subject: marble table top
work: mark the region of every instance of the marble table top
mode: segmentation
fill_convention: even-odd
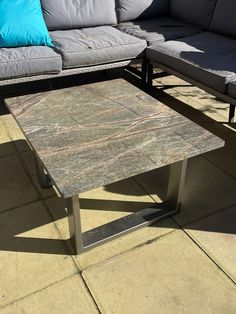
[[[62,197],[67,198],[85,191],[130,177],[188,158],[225,146],[224,141],[163,104],[123,79],[115,79],[106,81],[63,89],[6,99],[6,103],[30,143],[39,156]]]

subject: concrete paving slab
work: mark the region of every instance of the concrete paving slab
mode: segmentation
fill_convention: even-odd
[[[15,153],[16,151],[13,144],[12,145],[11,140],[5,129],[4,121],[5,117],[6,116],[0,116],[0,157],[7,156]]]
[[[235,206],[228,209],[224,210],[219,213],[198,221],[185,227],[185,230],[199,245],[229,276],[236,283],[236,225],[236,206]]]
[[[2,158],[0,158],[0,179],[1,177],[0,184],[0,212],[6,210],[16,207],[18,207],[24,204],[37,200],[38,196],[29,178],[25,172],[19,157],[20,156],[14,155]]]
[[[236,204],[236,180],[214,165],[205,158],[200,156],[196,158],[190,159],[188,166],[184,197],[182,211],[177,215],[174,218],[181,226],[199,219],[207,215]],[[168,168],[162,168],[162,169],[136,177],[136,179],[148,192],[152,196],[158,193],[158,197],[164,198],[165,196],[166,185],[168,176]]]
[[[0,307],[4,306],[29,295],[69,276],[74,274],[78,271],[71,258],[68,254],[66,246],[61,239],[47,211],[42,202],[37,202],[0,214],[0,303]]]
[[[81,200],[81,208],[82,226],[84,232],[88,230],[120,218],[139,210],[154,204],[154,201],[147,195],[145,191],[140,188],[131,178],[102,188],[99,188],[88,192],[80,194]],[[118,239],[112,241],[85,253],[74,257],[76,263],[81,270],[84,269],[120,254],[137,246],[173,231],[178,227],[171,220],[167,219],[162,222],[151,227],[144,228]],[[68,239],[69,237],[68,223],[66,214],[62,200],[58,198],[46,199],[46,203],[50,211],[56,222],[58,228],[62,235],[63,239]]]
[[[91,268],[82,273],[102,313],[112,313],[116,314],[121,313],[137,314],[172,313],[193,313],[220,314],[224,313],[231,314],[235,313],[236,309],[236,287],[199,248],[181,231],[177,231],[149,245],[146,245],[106,262]]]
[[[226,146],[222,149],[205,154],[206,159],[207,158],[217,166],[224,170],[231,175],[236,178],[236,138],[226,142]]]
[[[9,114],[4,116],[3,126],[9,136],[14,144],[16,148],[19,152],[22,152],[30,150],[30,148],[28,144],[24,135],[13,117],[11,114]]]
[[[168,76],[157,80],[157,83],[162,85],[166,93],[186,103],[196,109],[200,110],[201,112],[217,121],[227,121],[228,117],[229,109],[229,105],[217,99],[213,96],[203,90],[192,85],[174,76]]]
[[[56,195],[56,193],[54,189],[52,188],[43,188],[40,186],[36,171],[36,169],[34,157],[34,153],[32,151],[29,151],[21,153],[22,158],[26,168],[27,172],[34,184],[39,194],[42,199],[48,198]]]
[[[94,314],[98,312],[94,303],[86,288],[85,287],[80,275],[76,275],[51,286],[24,299],[17,302],[12,305],[6,307],[0,311],[1,314],[20,314],[24,313],[45,314],[63,314],[67,313],[74,314]]]

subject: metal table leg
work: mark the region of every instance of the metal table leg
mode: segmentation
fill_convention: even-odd
[[[162,219],[178,213],[181,207],[187,166],[187,160],[186,160],[170,165],[169,181],[167,195],[167,200],[161,204],[157,204],[152,207],[143,209],[137,212],[127,216],[104,225],[82,233],[80,212],[79,197],[75,196],[66,200],[66,204],[68,212],[69,226],[71,238],[73,242],[73,246],[77,255],[101,244],[145,226],[152,224]]]
[[[42,163],[36,155],[34,155],[35,161],[36,170],[38,179],[42,188],[47,188],[52,186],[52,183],[50,178],[47,173],[46,173]]]
[[[229,113],[229,121],[227,122],[232,123],[236,122],[235,121],[235,116],[236,106],[232,104],[230,104]]]
[[[175,209],[178,211],[181,209],[183,197],[187,167],[187,159],[184,160],[180,162],[176,163],[175,163],[170,166],[169,178],[167,194],[166,199],[173,209]]]
[[[66,205],[68,213],[69,227],[70,235],[72,242],[73,247],[78,255],[80,253],[83,251],[83,239],[81,226],[80,207],[79,203],[79,199],[78,195],[73,197],[66,200]]]

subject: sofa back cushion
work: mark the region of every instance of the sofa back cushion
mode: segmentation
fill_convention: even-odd
[[[170,0],[170,15],[175,18],[177,18],[188,23],[190,23],[195,25],[204,29],[208,29],[210,25],[214,11],[216,0]]]
[[[115,0],[41,0],[42,7],[45,21],[49,30],[57,30],[78,28],[98,26],[103,25],[109,25],[116,24],[117,22],[115,7]]]
[[[123,22],[130,21],[138,19],[145,19],[152,18],[160,16],[165,15],[168,13],[169,4],[169,0],[116,0],[118,21]]]
[[[212,22],[210,26],[210,30],[214,32],[215,32],[229,36],[236,37],[236,1],[234,0],[218,0],[216,6],[213,17]]]

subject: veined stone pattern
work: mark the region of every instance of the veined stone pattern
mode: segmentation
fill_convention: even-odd
[[[224,141],[168,107],[123,79],[114,80],[106,81],[35,94],[6,99],[6,103],[34,149],[42,161],[53,180],[62,197],[67,198],[79,193],[133,176],[225,146]]]

